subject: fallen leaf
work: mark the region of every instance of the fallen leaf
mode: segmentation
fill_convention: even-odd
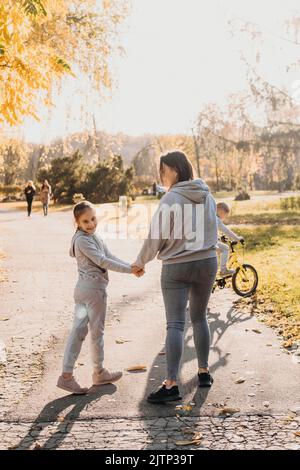
[[[268,402],[264,402],[263,405],[264,407],[268,408],[270,405],[270,403]]]
[[[165,355],[167,353],[164,352],[160,352],[159,355]]]
[[[220,410],[219,415],[229,414],[233,414],[241,412],[240,411],[240,409],[238,409],[227,407],[225,407]]]
[[[286,424],[290,423],[290,422],[294,421],[295,417],[294,415],[287,415],[289,416],[285,417],[283,423]]]
[[[129,342],[131,342],[131,340],[118,339],[114,342],[116,342],[116,344],[123,344]]]
[[[248,396],[250,397],[254,397],[257,396],[253,393],[249,393]]]
[[[297,437],[300,437],[300,432],[298,431],[293,434]]]
[[[252,329],[252,331],[258,334],[259,334],[263,333],[258,329]]]
[[[40,444],[36,443],[33,449],[34,450],[41,450],[42,448]]]
[[[139,371],[145,371],[147,370],[147,366],[143,365],[135,365],[137,366],[133,366],[126,369],[126,371],[130,372]]]
[[[245,382],[245,379],[243,378],[239,378],[236,380],[235,381],[236,384],[241,384]]]
[[[184,405],[182,408],[183,411],[191,411],[192,410],[192,406],[188,405]]]
[[[184,441],[179,441],[175,442],[175,445],[179,446],[196,445],[200,445],[201,441],[201,438],[197,439],[196,439]]]
[[[0,321],[8,321],[9,319],[10,318],[4,317],[0,317]]]
[[[63,416],[58,416],[57,419],[58,422],[64,422],[65,421],[65,417]]]

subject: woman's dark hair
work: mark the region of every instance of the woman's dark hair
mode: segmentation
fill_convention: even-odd
[[[194,179],[194,172],[192,164],[184,153],[179,151],[172,151],[165,154],[160,157],[160,175],[162,180],[163,168],[163,164],[164,164],[172,168],[177,172],[178,178],[178,182],[188,181]]]
[[[89,209],[94,209],[94,205],[88,201],[83,201],[76,204],[73,209],[73,213],[76,223],[78,220],[85,211]]]

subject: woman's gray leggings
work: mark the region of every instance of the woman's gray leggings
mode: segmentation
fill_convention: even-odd
[[[210,333],[206,315],[208,303],[217,271],[217,257],[182,263],[162,265],[161,284],[165,307],[167,324],[166,350],[167,370],[167,378],[171,380],[177,380],[180,362],[183,350],[184,330],[187,304],[188,300],[191,320],[193,329],[194,342],[198,361],[199,368],[207,368],[210,344]]]

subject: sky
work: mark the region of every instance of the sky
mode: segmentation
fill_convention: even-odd
[[[203,104],[214,101],[224,107],[228,95],[247,88],[245,68],[240,59],[240,49],[249,57],[254,57],[255,51],[254,42],[246,35],[239,34],[231,35],[228,19],[237,17],[258,23],[265,32],[262,48],[265,66],[261,73],[272,82],[284,83],[288,88],[292,86],[291,78],[287,78],[277,65],[290,54],[293,58],[295,54],[294,46],[279,37],[285,16],[300,15],[299,0],[255,0],[249,1],[229,0],[131,0],[132,8],[126,23],[121,28],[121,42],[126,51],[126,56],[113,58],[112,65],[119,87],[113,91],[112,100],[99,105],[95,91],[87,88],[83,79],[66,79],[54,100],[56,106],[49,111],[40,109],[41,122],[28,119],[18,131],[21,137],[30,142],[46,143],[57,137],[92,128],[92,119],[94,115],[97,129],[113,133],[121,132],[132,136],[147,133],[189,133]],[[287,34],[282,30],[283,38]]]

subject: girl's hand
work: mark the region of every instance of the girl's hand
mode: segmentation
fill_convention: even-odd
[[[135,275],[137,277],[141,277],[145,272],[144,268],[139,267],[134,265],[131,265],[131,273]]]

